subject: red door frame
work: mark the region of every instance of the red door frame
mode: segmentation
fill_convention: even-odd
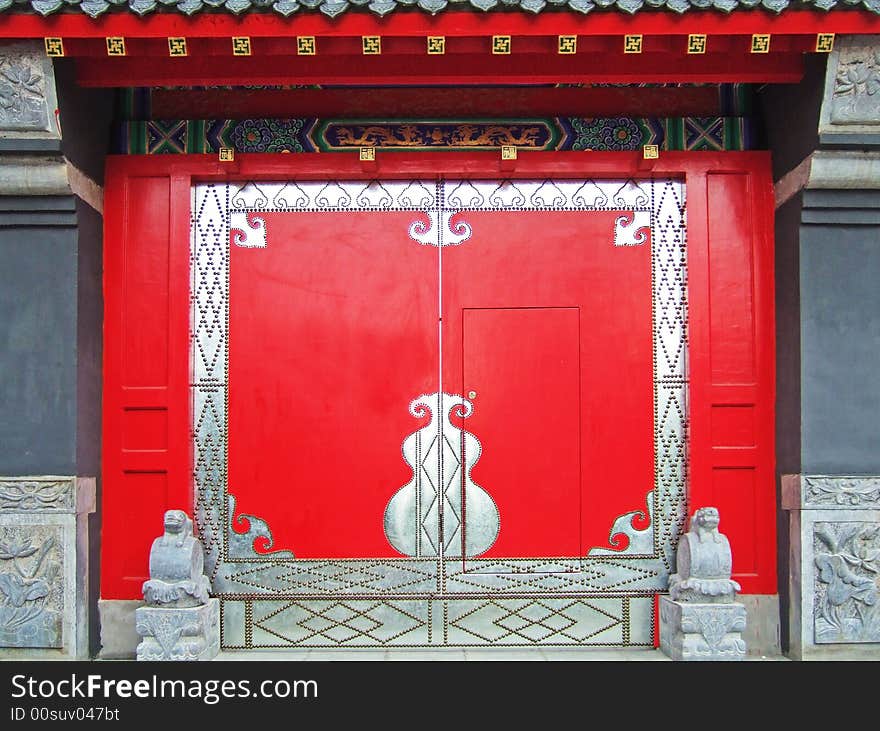
[[[688,510],[711,503],[722,505],[722,530],[732,539],[735,575],[745,593],[776,593],[775,468],[774,423],[775,379],[773,265],[773,196],[769,152],[665,153],[658,160],[644,161],[640,153],[528,152],[515,161],[502,161],[497,153],[396,153],[386,156],[379,151],[377,163],[360,163],[356,154],[296,155],[244,154],[225,164],[212,155],[146,156],[109,156],[105,181],[105,297],[103,435],[103,515],[101,596],[105,599],[139,599],[147,570],[149,547],[166,508],[193,510],[189,370],[189,201],[192,182],[216,180],[471,178],[677,177],[685,180],[688,224],[688,280],[690,380],[688,430],[690,439]],[[710,210],[710,202],[737,189],[744,198],[732,212]],[[163,253],[156,257],[137,249],[137,241],[153,240]],[[744,572],[737,569],[738,548],[748,543],[742,554],[751,557]],[[148,206],[128,206],[134,198],[158,209],[160,220],[151,220]],[[724,250],[713,250],[711,238],[723,240]],[[150,270],[144,287],[142,266]]]

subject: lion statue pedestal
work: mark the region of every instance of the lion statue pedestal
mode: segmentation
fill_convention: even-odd
[[[168,510],[164,517],[164,534],[153,541],[149,560],[150,579],[143,584],[143,593],[146,606],[136,609],[136,629],[142,639],[137,648],[137,659],[173,661],[212,660],[219,652],[219,599],[209,597],[210,584],[204,573],[203,549],[200,541],[192,535],[192,520],[181,510]]]
[[[728,539],[718,531],[719,513],[715,507],[702,507],[693,514],[688,531],[679,542],[676,560],[676,573],[669,577],[669,594],[660,597],[660,649],[674,660],[742,660],[746,654],[746,645],[742,637],[747,618],[745,606],[735,601],[736,592],[740,590],[740,585],[731,579],[732,556]]]

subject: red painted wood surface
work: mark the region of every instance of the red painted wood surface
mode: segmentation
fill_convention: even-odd
[[[341,213],[266,214],[268,241],[266,249],[231,247],[229,377],[229,489],[237,498],[237,511],[258,515],[271,525],[275,549],[291,549],[298,558],[398,556],[384,536],[382,516],[389,498],[413,476],[401,457],[403,439],[428,421],[412,417],[407,409],[411,399],[437,390],[436,249],[417,244],[407,236],[414,214],[407,212],[371,213]]]
[[[487,47],[479,51],[433,57],[405,50],[399,54],[384,53],[377,56],[363,56],[360,52],[323,56],[296,56],[289,47],[285,55],[258,55],[242,57],[204,55],[181,58],[152,57],[76,58],[77,83],[87,87],[207,85],[375,84],[380,83],[418,85],[431,84],[556,83],[797,83],[803,75],[803,49],[767,54],[748,54],[748,39],[744,37],[738,51],[711,53],[699,57],[663,50],[625,55],[622,50],[622,39],[615,39],[615,51],[601,54],[585,53],[574,56],[557,55],[554,51],[493,56]],[[418,39],[420,49],[425,39]]]
[[[608,87],[496,86],[327,88],[208,90],[152,89],[150,102],[152,119],[236,119],[308,117],[327,118],[370,118],[380,114],[400,118],[446,119],[457,116],[514,117],[569,116],[641,116],[649,109],[652,116],[714,116],[722,114],[718,88],[712,85],[684,87]]]
[[[720,530],[730,537],[734,575],[747,593],[773,593],[776,589],[776,540],[774,470],[774,354],[772,181],[767,159],[745,168],[731,166],[696,176],[688,192],[689,300],[691,323],[690,333],[691,403],[691,505],[715,505],[721,513]]]
[[[101,593],[104,598],[141,598],[143,581],[147,578],[150,544],[162,529],[164,511],[173,507],[192,511],[191,471],[189,467],[190,428],[188,362],[189,277],[188,224],[189,178],[159,171],[139,173],[136,165],[116,165],[111,162],[107,168],[104,255],[105,338],[104,343],[103,433]]]
[[[614,247],[614,222],[620,213],[551,211],[506,213],[480,211],[458,214],[472,229],[471,238],[461,245],[442,250],[444,390],[466,395],[475,390],[474,412],[463,425],[482,442],[482,456],[473,470],[473,480],[493,496],[501,515],[501,532],[487,557],[579,556],[594,546],[607,546],[610,528],[617,516],[641,508],[654,478],[650,245]]]
[[[776,593],[776,564],[773,412],[774,404],[772,230],[772,194],[768,153],[665,153],[649,169],[636,153],[548,153],[534,152],[503,171],[495,153],[381,154],[374,169],[364,169],[355,156],[238,155],[234,164],[220,164],[214,156],[110,157],[106,178],[105,259],[105,337],[101,595],[105,598],[139,598],[147,567],[149,545],[160,530],[164,509],[192,506],[188,346],[189,188],[192,180],[372,178],[449,177],[548,177],[681,176],[686,181],[689,249],[690,453],[689,511],[709,503],[721,508],[722,530],[732,541],[735,575],[746,593]],[[525,261],[502,260],[498,251],[471,272],[444,249],[445,302],[462,310],[458,339],[459,359],[443,364],[447,374],[461,368],[461,390],[477,390],[475,415],[466,422],[487,448],[483,428],[525,430],[522,419],[501,426],[477,425],[481,410],[490,411],[492,389],[465,384],[465,373],[480,381],[486,365],[476,345],[481,330],[493,330],[526,368],[539,375],[545,353],[553,351],[552,373],[535,387],[549,396],[543,414],[566,405],[564,394],[549,392],[571,377],[573,308],[580,307],[579,326],[583,332],[587,303],[563,301],[530,277]],[[533,222],[523,229],[496,227],[493,239],[518,247],[552,266],[559,247],[536,253],[527,233],[569,230],[557,211],[552,224]],[[369,383],[349,385],[362,405],[391,386],[373,371]],[[412,416],[387,412],[371,415],[402,421],[388,427],[399,441],[420,426]],[[267,250],[235,251],[236,265],[259,265],[257,257],[279,251],[272,239]],[[492,493],[490,452],[488,448],[472,476]],[[532,312],[514,312],[505,290],[510,276]],[[560,517],[559,547],[574,546],[572,518]],[[325,252],[347,262],[361,256],[351,246],[325,246]],[[279,334],[283,358],[302,358],[302,351]],[[473,290],[473,278],[480,274],[492,285],[481,298]],[[591,322],[602,334],[594,343],[607,342],[615,323]],[[321,293],[295,295],[303,306],[317,308]],[[469,214],[472,224],[498,226],[486,212]],[[512,368],[491,375],[517,387]],[[351,325],[365,314],[354,309],[339,319]],[[398,486],[411,476],[401,459]],[[606,414],[615,396],[613,388],[604,394]],[[615,383],[610,363],[602,383]],[[647,250],[635,247],[622,253],[637,257]],[[500,415],[507,406],[500,398],[493,407]],[[294,414],[295,430],[310,438]],[[610,243],[601,256],[618,254]],[[554,324],[549,333],[541,325],[542,318]],[[265,307],[279,294],[268,291]],[[292,451],[293,439],[277,448]],[[356,494],[346,504],[358,510]],[[574,417],[563,410],[561,425]],[[632,301],[623,289],[614,294]]]

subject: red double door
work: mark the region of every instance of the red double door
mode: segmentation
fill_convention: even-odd
[[[261,517],[271,526],[275,549],[289,549],[297,558],[401,556],[387,534],[386,514],[396,494],[416,481],[429,497],[432,458],[444,451],[437,464],[467,463],[450,477],[447,493],[485,494],[497,511],[497,529],[481,558],[579,556],[608,543],[616,517],[644,508],[646,496],[664,476],[665,464],[655,465],[652,306],[652,273],[651,244],[614,246],[615,211],[462,210],[448,224],[469,226],[470,237],[434,247],[409,234],[418,219],[422,230],[430,223],[418,211],[266,212],[266,248],[229,247],[228,486],[240,512]],[[192,407],[191,190],[201,181],[227,181],[229,169],[203,156],[111,157],[106,174],[101,597],[139,598],[151,543],[168,508],[195,509]],[[683,462],[687,509],[715,504],[733,549],[734,575],[746,593],[775,593],[773,196],[767,153],[664,153],[648,177],[682,180],[687,192],[686,272],[679,272],[687,319]],[[517,163],[516,179],[627,179],[641,162],[628,153],[532,153]],[[333,178],[350,173],[350,161],[334,156],[252,156],[237,157],[235,179]],[[487,165],[479,155],[399,155],[382,162],[385,177],[435,179],[440,169],[452,176]],[[434,415],[417,402],[442,391],[473,408],[451,409],[433,453],[428,435]],[[461,555],[467,531],[451,536],[422,509],[422,524],[448,543],[447,555]]]
[[[616,211],[474,210],[455,213],[448,230],[469,229],[469,237],[454,245],[426,245],[410,236],[411,227],[426,218],[418,212],[261,212],[268,234],[265,249],[231,246],[229,300],[228,483],[240,513],[260,515],[271,526],[275,549],[290,549],[297,558],[399,557],[412,542],[390,539],[382,517],[398,490],[420,490],[421,510],[414,496],[407,509],[420,512],[413,520],[402,514],[403,530],[423,531],[420,555],[435,553],[441,541],[446,555],[494,557],[580,556],[594,546],[606,546],[615,517],[643,506],[654,481],[651,240],[632,246],[614,246]],[[442,527],[435,525],[428,502],[447,491]],[[407,459],[405,440],[422,429],[419,457]],[[439,415],[449,404],[433,395],[446,392],[461,406]],[[489,531],[488,539],[467,544],[468,532]],[[421,396],[427,406],[413,415],[408,406]]]

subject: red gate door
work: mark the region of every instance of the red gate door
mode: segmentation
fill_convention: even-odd
[[[413,419],[405,407],[415,396],[435,390],[438,352],[436,306],[437,278],[436,253],[414,243],[407,234],[413,214],[404,211],[259,213],[267,232],[265,247],[242,247],[233,236],[230,260],[229,309],[228,490],[236,499],[236,511],[268,519],[275,548],[289,550],[298,558],[397,556],[383,532],[382,515],[391,491],[408,481],[407,465],[401,460],[400,446],[404,436],[413,429]]]
[[[483,445],[479,460],[472,468],[472,481],[489,492],[498,506],[501,527],[496,541],[485,557],[583,556],[591,547],[607,545],[610,528],[619,515],[642,506],[654,480],[651,245],[647,234],[637,246],[615,245],[614,232],[619,211],[498,210],[461,212],[456,218],[472,227],[471,238],[460,246],[443,248],[443,386],[472,400],[473,412],[466,420],[467,428]]]
[[[588,159],[605,172],[600,191],[582,198],[584,156],[530,157],[513,181],[438,181],[434,163],[400,157],[385,164],[393,182],[361,180],[292,182],[291,156],[273,171],[262,158],[240,174],[274,175],[272,206],[252,183],[253,201],[235,208],[244,183],[230,183],[212,166],[180,172],[169,160],[115,160],[108,168],[105,353],[102,592],[105,599],[139,597],[151,538],[166,508],[192,509],[210,557],[214,592],[224,598],[225,646],[401,644],[650,644],[652,596],[663,589],[677,535],[691,506],[717,504],[733,548],[735,575],[746,593],[775,592],[773,512],[772,199],[766,155],[666,155],[635,192],[618,172],[629,158],[593,154]],[[559,205],[552,186],[568,186]]]

